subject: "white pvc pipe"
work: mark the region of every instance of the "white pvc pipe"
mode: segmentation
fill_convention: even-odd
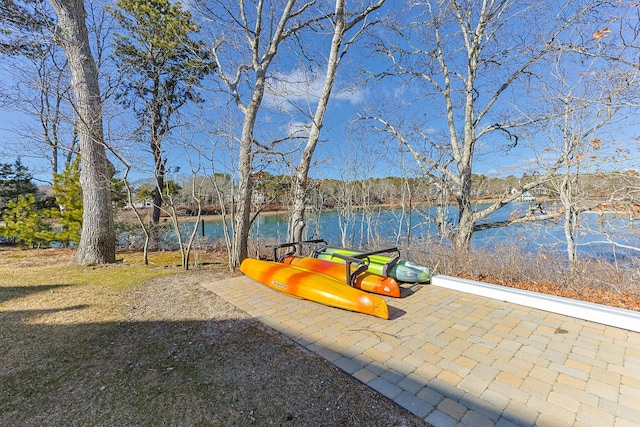
[[[640,312],[618,308],[545,294],[496,285],[443,275],[434,275],[431,279],[431,284],[437,286],[508,302],[586,320],[637,332],[640,332]]]

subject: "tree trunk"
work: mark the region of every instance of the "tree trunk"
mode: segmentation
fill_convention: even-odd
[[[454,253],[462,255],[468,255],[470,250],[472,237],[475,231],[475,225],[478,219],[474,218],[474,213],[471,205],[472,177],[471,171],[472,153],[466,153],[460,167],[461,171],[459,175],[460,188],[460,192],[457,197],[458,205],[458,225],[452,241]],[[466,125],[467,139],[470,140],[474,137],[474,130],[471,125]],[[467,106],[467,109],[473,111],[472,107]],[[466,113],[472,115],[472,112]]]
[[[312,157],[318,142],[321,129],[340,60],[339,54],[346,29],[346,21],[344,0],[336,0],[334,32],[326,70],[324,86],[312,121],[308,140],[301,157],[300,163],[297,169],[294,197],[293,210],[291,217],[291,232],[290,241],[302,241],[305,224],[305,213],[308,176]]]
[[[285,5],[279,22],[264,53],[260,55],[260,40],[262,35],[262,18],[263,10],[261,6],[257,12],[257,18],[255,30],[247,33],[252,52],[252,63],[251,67],[255,73],[255,80],[250,102],[246,107],[242,107],[237,91],[237,83],[232,83],[231,86],[236,94],[234,96],[244,115],[243,126],[239,154],[239,172],[238,195],[239,200],[235,214],[235,225],[230,258],[230,266],[234,268],[239,267],[241,263],[248,255],[248,240],[251,224],[250,211],[253,192],[252,174],[253,170],[254,140],[254,130],[257,116],[264,96],[267,71],[278,50],[279,45],[285,37],[284,33],[286,24],[292,16],[292,10],[296,0],[288,0]]]
[[[239,156],[239,167],[238,202],[235,214],[235,222],[232,251],[230,263],[233,268],[239,267],[241,262],[248,256],[248,243],[249,233],[251,225],[250,216],[251,203],[253,191],[252,179],[253,165],[253,131],[257,114],[264,90],[257,89],[254,95],[254,101],[248,106],[243,127],[243,132]],[[256,85],[259,88],[264,85]]]
[[[237,40],[246,40],[248,49],[246,63],[241,63],[245,53],[239,52],[238,58],[231,58],[235,72],[226,73],[222,59],[227,57],[225,40],[211,50],[218,67],[218,75],[227,86],[234,100],[244,117],[238,160],[238,192],[233,195],[236,206],[230,262],[232,268],[238,267],[248,254],[248,240],[251,223],[250,209],[253,186],[253,158],[255,151],[254,129],[258,112],[264,95],[267,72],[277,54],[280,44],[298,31],[315,25],[316,17],[312,17],[306,22],[305,17],[313,8],[314,2],[303,2],[298,10],[294,10],[297,0],[288,0],[281,2],[258,2],[250,8],[245,8],[244,2],[238,2],[238,10],[227,9],[232,21],[240,24],[229,31],[237,31],[241,37]],[[250,100],[246,105],[243,98],[250,93]],[[237,49],[241,46],[233,43],[230,49]],[[255,81],[250,81],[252,75],[255,75]],[[297,21],[289,26],[291,19]]]
[[[86,12],[82,0],[50,0],[58,16],[57,39],[66,53],[71,74],[71,83],[75,97],[82,166],[80,180],[83,192],[83,221],[80,241],[73,262],[82,265],[110,263],[115,262],[115,249],[116,239],[114,226],[111,193],[111,179],[116,171],[107,157],[104,142],[102,118],[102,106],[98,78],[98,71],[90,49],[87,29],[85,24]]]
[[[567,255],[571,272],[574,273],[577,259],[576,238],[577,216],[573,194],[574,181],[575,177],[571,177],[571,170],[567,167],[567,171],[566,171],[561,184],[559,193],[561,201],[565,211],[564,214],[564,223],[563,227],[567,245]]]
[[[156,179],[152,214],[152,223],[150,237],[150,251],[156,251],[160,249],[160,238],[159,229],[162,206],[164,201],[162,192],[164,188],[165,174],[165,161],[162,157],[162,153],[159,142],[152,143],[152,148],[155,164],[155,181]]]
[[[455,254],[458,255],[465,256],[469,254],[471,246],[471,240],[475,230],[474,229],[476,221],[473,216],[473,212],[470,203],[464,199],[458,199],[458,223],[454,231],[451,236],[452,248]]]

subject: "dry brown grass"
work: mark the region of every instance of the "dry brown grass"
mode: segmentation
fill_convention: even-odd
[[[517,247],[507,245],[493,247],[492,251],[473,251],[467,256],[457,256],[446,248],[431,246],[429,252],[413,252],[414,260],[425,265],[433,266],[432,273],[437,274],[444,274],[506,286],[633,310],[640,311],[640,266],[629,266],[624,268],[603,260],[580,260],[571,272],[565,260],[550,254],[540,253],[534,256]]]
[[[138,254],[126,254],[118,265],[87,268],[67,266],[72,253],[58,250],[40,251],[0,251],[0,425],[111,426],[171,425],[182,426],[238,426],[257,425],[312,426],[421,426],[422,421],[320,358],[306,351],[285,337],[270,330],[200,286],[201,281],[230,275],[223,266],[211,263],[195,272],[182,272],[171,254],[156,254],[151,257],[154,265],[146,267],[138,263]]]

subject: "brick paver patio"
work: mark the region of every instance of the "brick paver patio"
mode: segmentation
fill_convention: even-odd
[[[579,426],[616,427],[640,425],[640,334],[613,327],[430,285],[423,286],[413,294],[402,299],[386,298],[392,319],[386,320],[332,308],[279,293],[243,276],[205,284],[206,288],[344,370],[353,376],[435,426]]]

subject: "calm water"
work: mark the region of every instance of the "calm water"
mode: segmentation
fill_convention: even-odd
[[[349,247],[378,247],[382,244],[405,246],[430,242],[447,242],[438,234],[433,218],[436,212],[435,208],[414,209],[411,215],[398,209],[379,209],[368,211],[359,210],[346,216],[338,211],[325,211],[318,217],[309,214],[305,231],[307,239],[322,238],[332,245],[343,245]],[[630,257],[639,257],[640,252],[629,248],[640,248],[640,221],[634,222],[613,213],[604,214],[586,213],[581,216],[577,238],[579,256],[604,257],[608,259],[620,261]],[[497,244],[514,244],[532,252],[539,251],[543,247],[547,250],[560,252],[561,257],[566,249],[562,219],[556,222],[546,221],[516,225],[477,232],[473,235],[472,246],[489,248]],[[252,227],[251,239],[285,242],[287,238],[287,215],[260,215]],[[526,212],[529,208],[529,203],[514,203],[493,214],[489,219],[493,221],[507,220],[513,211]],[[215,238],[223,238],[222,221],[204,223],[204,236]],[[448,213],[450,221],[455,219],[456,208],[452,207]]]

